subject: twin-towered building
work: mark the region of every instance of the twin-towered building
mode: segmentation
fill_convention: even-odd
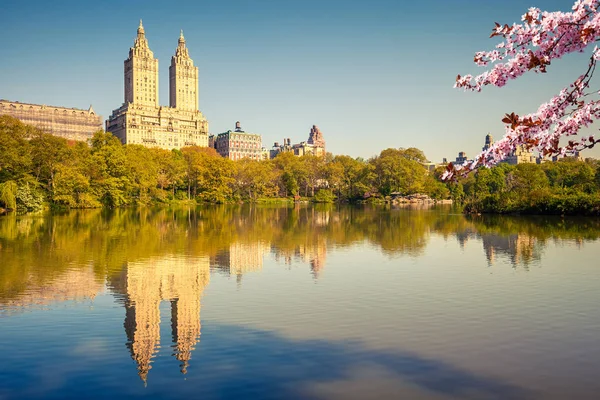
[[[159,73],[158,61],[149,47],[141,20],[134,45],[129,52],[129,56],[124,62],[124,104],[114,111],[106,122],[106,131],[112,133],[120,139],[123,144],[133,144],[170,149],[177,149],[187,146],[208,147],[208,121],[198,109],[198,70],[190,57],[182,31],[169,70],[169,106],[160,106],[158,93]]]
[[[262,139],[259,134],[244,132],[237,122],[235,131],[230,130],[209,138],[207,120],[198,109],[198,70],[189,54],[182,31],[169,70],[169,106],[160,106],[158,92],[159,69],[158,62],[149,47],[141,20],[135,41],[124,64],[124,104],[114,111],[106,122],[106,131],[112,133],[120,139],[123,144],[134,144],[169,149],[179,149],[186,146],[214,147],[221,156],[235,160],[246,158],[254,160],[269,158],[269,153],[262,146]],[[325,144],[322,134],[314,125],[308,140],[292,147],[295,155],[312,154],[325,154]]]
[[[133,144],[166,149],[178,149],[188,146],[213,147],[224,157],[234,160],[248,159],[257,160],[273,158],[281,152],[291,152],[298,156],[309,154],[325,155],[325,143],[322,132],[313,124],[308,140],[292,145],[290,139],[284,139],[283,146],[278,143],[269,151],[262,146],[261,134],[244,132],[237,121],[235,131],[229,130],[209,138],[207,120],[199,110],[198,70],[190,56],[182,30],[169,69],[169,106],[159,105],[159,64],[149,46],[141,20],[133,46],[129,51],[129,56],[124,62],[124,102],[118,109],[114,110],[105,123],[105,129],[119,138],[123,144]],[[102,130],[102,118],[95,113],[91,106],[88,110],[23,103],[0,100],[0,115],[10,115],[52,134],[72,140],[88,141],[96,131]]]

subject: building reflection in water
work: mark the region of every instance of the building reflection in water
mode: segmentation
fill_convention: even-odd
[[[524,266],[526,270],[531,262],[541,261],[543,249],[545,245],[543,241],[531,235],[524,233],[517,233],[508,235],[490,234],[486,233],[482,234],[471,228],[455,232],[455,235],[461,249],[464,249],[466,244],[472,239],[482,243],[488,266],[494,265],[498,257],[507,257],[514,269],[520,265]]]
[[[309,247],[307,246],[302,246],[297,250],[302,260],[309,261],[311,272],[316,280],[319,276],[325,266],[327,250],[326,244],[323,240],[323,242],[318,242],[314,245]]]
[[[477,232],[474,228],[470,227],[466,227],[468,228],[456,231],[455,235],[459,244],[460,248],[464,250],[465,246],[470,239],[475,238],[478,236]]]
[[[275,254],[275,260],[279,262],[283,259],[283,260],[287,265],[291,265],[294,259],[299,260],[310,265],[311,272],[314,278],[318,279],[326,263],[327,249],[327,241],[324,239],[309,243],[299,244],[290,249],[278,248],[274,250]]]
[[[97,295],[103,291],[104,285],[104,280],[96,275],[91,266],[71,269],[64,272],[49,281],[42,284],[37,284],[33,283],[29,284],[25,292],[14,298],[10,298],[0,302],[2,306],[0,311],[8,313],[11,312],[18,312],[33,306],[40,306],[67,301],[78,301],[93,300]]]
[[[230,244],[228,248],[217,253],[212,261],[214,268],[223,273],[230,275],[240,276],[248,272],[254,272],[261,271],[263,267],[264,256],[270,249],[270,245],[262,242],[254,242],[248,243],[237,242]]]
[[[508,256],[513,267],[523,264],[526,268],[532,261],[539,261],[541,258],[541,250],[543,246],[535,237],[521,233],[506,236],[502,236],[491,234],[485,234],[481,235],[485,255],[489,266],[493,265],[496,260],[497,255],[503,255]]]
[[[200,322],[201,294],[210,281],[209,258],[163,257],[140,262],[129,262],[120,277],[111,283],[113,288],[123,294],[126,313],[124,325],[127,337],[127,343],[131,356],[135,360],[140,378],[145,381],[151,366],[152,359],[157,352],[160,345],[160,301],[169,301],[171,308],[171,326],[174,355],[180,362],[181,373],[186,374],[191,354],[199,340],[201,326]]]

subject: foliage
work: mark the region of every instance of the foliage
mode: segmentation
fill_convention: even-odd
[[[553,59],[558,59],[569,53],[582,52],[600,39],[600,0],[576,0],[570,12],[543,12],[537,8],[530,8],[522,17],[522,23],[510,25],[495,24],[491,36],[503,39],[493,51],[475,53],[474,62],[480,66],[493,65],[490,70],[476,77],[469,75],[457,77],[455,87],[479,92],[485,85],[503,87],[508,80],[518,78],[527,72],[546,73]],[[444,178],[450,178],[483,166],[491,166],[501,161],[519,146],[524,146],[528,149],[536,148],[543,156],[573,154],[593,146],[600,141],[592,135],[577,136],[582,128],[588,126],[600,117],[599,91],[589,91],[596,64],[600,57],[600,49],[596,46],[591,53],[587,69],[569,86],[563,89],[548,102],[541,105],[536,112],[523,116],[514,113],[506,114],[502,121],[507,124],[505,136],[479,155],[471,162],[459,169],[450,164]]]
[[[336,198],[332,191],[328,189],[319,189],[319,190],[315,195],[313,199],[315,203],[332,203],[334,202]]]
[[[37,182],[28,179],[18,185],[16,195],[16,202],[17,210],[25,212],[26,211],[40,211],[43,207],[44,199],[44,195],[42,191],[38,188]]]
[[[65,162],[69,154],[66,139],[42,133],[41,131],[36,131],[29,141],[32,157],[32,173],[38,182],[46,187],[49,193],[53,193],[53,188],[55,175],[60,165]]]
[[[233,186],[235,196],[241,199],[255,201],[260,198],[275,197],[278,193],[278,188],[275,179],[275,173],[273,164],[269,162],[251,160],[249,159],[243,159],[235,163],[234,181]]]
[[[476,174],[459,180],[455,185],[464,188],[465,211],[475,213],[486,212],[497,213],[558,214],[562,215],[575,214],[600,215],[600,187],[597,183],[596,175],[592,163],[570,160],[564,160],[559,162],[542,164],[521,164],[514,166],[501,164],[490,169],[486,168],[479,169]],[[459,200],[458,196],[453,195],[455,199]]]
[[[100,131],[93,136],[91,143],[91,161],[89,166],[89,170],[92,186],[92,191],[100,202],[105,206],[111,208],[117,207],[132,203],[135,200],[130,196],[134,195],[135,189],[133,182],[131,180],[131,174],[128,167],[131,165],[127,161],[125,148],[121,144],[119,140],[111,134]]]
[[[10,181],[16,183],[17,189],[5,188],[3,204],[11,203],[11,194],[21,193],[21,208],[36,208],[40,198],[56,206],[72,208],[119,207],[127,205],[187,200],[201,202],[220,203],[240,201],[263,201],[267,199],[313,197],[318,193],[317,201],[329,202],[336,198],[343,201],[357,201],[376,193],[385,195],[395,190],[407,194],[423,191],[435,198],[446,198],[450,194],[436,175],[429,175],[421,163],[427,160],[422,151],[416,148],[383,150],[379,156],[368,161],[343,155],[335,156],[329,154],[325,156],[305,155],[299,158],[290,152],[282,152],[273,160],[256,161],[247,159],[234,161],[221,157],[214,149],[193,146],[171,151],[134,145],[124,145],[112,134],[101,131],[94,134],[88,143],[73,143],[50,135],[10,117],[1,117],[0,122],[0,184]]]
[[[475,174],[454,182],[443,183],[441,168],[430,173],[422,164],[427,160],[419,149],[385,149],[379,155],[367,160],[344,155],[320,157],[309,155],[298,157],[288,152],[281,153],[275,159],[258,161],[246,159],[234,161],[222,157],[213,149],[193,146],[171,151],[123,144],[111,134],[100,131],[93,135],[89,143],[71,143],[22,124],[14,118],[0,117],[0,207],[22,211],[42,209],[45,201],[56,207],[77,208],[114,208],[129,205],[188,201],[192,203],[263,202],[297,199],[301,196],[325,203],[336,201],[346,202],[383,201],[390,194],[396,192],[402,195],[421,193],[438,200],[452,198],[473,212],[582,213],[597,214],[600,186],[600,163],[570,160],[540,165],[521,164],[516,166],[502,164],[490,169],[482,168]]]
[[[382,151],[380,155],[370,160],[374,176],[375,181],[380,193],[385,196],[397,191],[403,194],[410,194],[423,192],[425,179],[427,172],[420,163],[426,161],[425,157],[421,151],[417,149],[409,149],[407,150],[390,148]]]
[[[16,199],[18,186],[17,186],[16,182],[12,181],[7,181],[0,184],[0,204],[4,206],[4,207],[8,209],[15,210],[16,208]]]
[[[30,171],[32,160],[29,141],[27,140],[31,135],[33,128],[22,123],[17,119],[12,117],[4,115],[0,117],[0,182],[11,180],[17,180],[22,178]]]
[[[331,181],[332,186],[337,190],[337,197],[341,199],[354,200],[362,198],[371,191],[372,185],[372,165],[360,159],[354,159],[348,156],[342,155],[335,156],[330,164],[330,168],[328,177]]]
[[[58,167],[55,177],[53,200],[56,204],[60,204],[72,208],[92,208],[99,207],[101,204],[93,195],[90,191],[90,183],[89,178],[82,173],[78,168],[70,165],[62,165]]]

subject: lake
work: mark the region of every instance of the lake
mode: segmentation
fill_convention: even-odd
[[[331,205],[259,206],[246,205],[187,208],[149,208],[72,211],[66,213],[0,217],[0,399],[128,398],[285,399],[353,399],[376,398],[442,399],[597,399],[600,387],[600,219],[502,216],[464,216],[450,207],[424,208],[356,207]]]

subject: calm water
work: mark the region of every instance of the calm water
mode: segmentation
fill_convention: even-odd
[[[598,399],[600,381],[600,220],[508,217],[466,217],[444,208],[426,210],[304,206],[300,207],[212,207],[192,209],[133,209],[0,218],[0,399],[157,397],[164,398],[292,398],[521,399]]]

